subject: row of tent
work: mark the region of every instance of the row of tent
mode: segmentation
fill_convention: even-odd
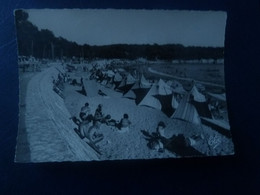
[[[119,71],[115,72],[109,70],[107,71],[103,71],[104,76],[102,80],[98,80],[101,84],[111,88],[122,93],[122,97],[125,98],[134,99],[137,106],[145,106],[160,110],[166,115],[170,118],[174,118],[183,120],[192,123],[197,124],[201,124],[202,120],[219,125],[220,123],[215,120],[209,108],[208,101],[204,94],[200,93],[194,82],[189,90],[185,90],[181,83],[175,80],[166,82],[161,79],[155,82],[149,82],[142,74],[138,80],[130,74],[122,75]],[[84,82],[84,86],[87,92],[88,96],[94,96],[98,93],[95,90],[97,84],[95,80],[88,80]],[[220,94],[208,93],[209,97],[215,98],[220,101],[226,101],[225,94]],[[227,129],[230,128],[225,125],[223,127]]]
[[[212,119],[212,116],[208,106],[208,102],[204,94],[200,93],[194,82],[192,88],[188,91],[185,90],[180,82],[176,81],[172,81],[166,82],[161,79],[158,81],[153,83],[149,81],[142,74],[139,80],[135,78],[129,73],[123,77],[119,72],[114,73],[114,72],[108,69],[106,78],[100,83],[111,87],[118,91],[122,92],[124,98],[134,99],[137,105],[142,106],[146,106],[154,108],[160,110],[164,113],[171,118],[176,118],[191,122],[196,124],[200,124],[200,117],[204,117]],[[225,97],[218,94],[211,94],[210,95],[225,101]]]

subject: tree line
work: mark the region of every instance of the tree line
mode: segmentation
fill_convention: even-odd
[[[52,31],[45,29],[40,30],[28,20],[29,14],[22,10],[16,10],[15,14],[18,48],[18,53],[22,56],[33,56],[40,59],[45,58],[54,59],[66,57],[68,58],[77,57],[81,57],[88,60],[99,58],[116,59],[126,59],[133,60],[139,58],[145,58],[149,60],[182,60],[218,59],[224,58],[224,47],[200,47],[190,46],[186,47],[180,44],[167,44],[163,45],[153,44],[119,44],[99,46],[91,46],[87,44],[80,45],[75,42],[69,41],[61,37],[55,37]]]

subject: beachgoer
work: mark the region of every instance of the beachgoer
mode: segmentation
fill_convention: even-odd
[[[182,156],[192,156],[194,155],[199,156],[203,155],[202,153],[198,151],[194,148],[192,146],[196,144],[196,140],[200,138],[197,136],[192,136],[191,139],[187,138],[182,134],[173,135],[172,137],[168,138],[165,135],[165,125],[162,121],[158,123],[158,125],[156,130],[157,131],[150,134],[146,131],[145,130],[141,130],[142,133],[146,136],[146,140],[148,140],[148,142],[147,146],[151,149],[155,150],[159,152],[164,152],[165,150],[166,149],[171,152],[177,155]],[[201,139],[204,139],[204,136],[202,134]]]
[[[104,114],[102,112],[102,106],[103,105],[99,104],[95,112],[94,117],[94,121],[100,121],[104,118]]]
[[[87,125],[83,126],[83,134],[85,138],[83,139],[88,139],[85,141],[89,141],[93,143],[96,143],[102,140],[104,136],[102,136],[104,135],[98,132],[100,128],[101,123],[98,120],[97,122],[88,128],[87,128],[88,126]]]
[[[88,132],[88,130],[91,124],[89,121],[82,121],[79,125],[79,129],[80,135],[82,138],[86,137],[86,136]]]
[[[75,79],[73,79],[70,84],[74,86],[77,85],[78,85],[77,80]]]
[[[82,87],[83,85],[83,78],[81,76],[80,83]]]
[[[115,126],[116,124],[116,120],[112,119],[111,120],[111,115],[108,115],[104,117],[101,121],[101,123],[103,123],[109,126]]]
[[[130,127],[131,121],[130,122],[129,118],[128,114],[124,114],[122,119],[120,121],[118,125],[117,126],[119,130],[123,132],[124,131],[128,131],[129,129],[129,125]]]
[[[102,96],[107,96],[102,90],[98,90],[98,94]]]
[[[91,110],[89,106],[89,103],[84,103],[86,104],[82,107],[79,115],[82,121],[87,120],[87,117],[90,117],[90,114]]]
[[[167,138],[165,136],[165,128],[166,126],[164,122],[162,121],[160,121],[157,126],[156,131],[157,132],[153,133],[154,139],[152,140],[148,143],[148,147],[150,147],[152,149],[156,150],[160,152],[164,152],[164,145],[166,142]]]
[[[165,129],[166,126],[164,122],[160,121],[157,126],[156,131],[151,133],[151,134],[146,130],[141,130],[141,131],[146,138],[144,139],[148,140],[148,141],[147,145],[149,149],[155,150],[159,152],[164,152],[165,146],[168,142],[168,139],[166,138],[164,133]]]
[[[76,124],[79,126],[81,123],[82,122],[78,119],[77,118],[76,116],[72,116],[70,119]]]
[[[165,128],[166,126],[164,122],[160,121],[157,126],[157,129],[156,130],[159,136],[161,137],[165,137],[165,133],[164,135],[165,132]]]

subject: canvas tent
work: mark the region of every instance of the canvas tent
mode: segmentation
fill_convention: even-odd
[[[141,105],[155,108],[161,110],[163,107],[163,110],[169,110],[170,107],[171,109],[171,104],[172,92],[171,87],[165,83],[161,78],[157,83],[154,83],[142,100],[140,102],[138,105]],[[172,111],[170,108],[170,112]],[[167,112],[168,114],[168,111]]]
[[[123,95],[127,93],[135,84],[135,83],[131,84],[127,84],[119,88],[118,88],[123,94]]]
[[[190,101],[197,110],[199,115],[202,117],[212,118],[211,112],[210,112],[209,108],[208,103],[205,96],[199,92],[195,84],[194,84],[190,92]]]
[[[122,79],[115,89],[120,91],[120,88],[126,85],[126,77]]]
[[[113,79],[114,85],[115,83],[115,88],[117,88],[121,82],[123,78],[122,77],[119,72],[116,72]]]
[[[169,117],[174,113],[175,109],[172,105],[173,99],[174,99],[174,95],[172,94],[168,94],[170,95],[157,95],[153,96],[155,97],[160,101],[161,105],[161,111]]]
[[[180,103],[174,113],[171,117],[172,118],[180,119],[191,123],[197,124],[201,124],[201,121],[198,113],[196,109],[189,101],[190,93],[187,93],[182,99]]]
[[[136,93],[134,91],[135,89],[142,88],[150,89],[151,85],[151,83],[150,83],[145,79],[144,75],[142,75],[140,81],[136,81],[134,85],[127,91],[124,92],[123,97],[131,99],[136,99]],[[144,93],[144,91],[149,92],[146,90],[140,90],[142,89],[138,90],[139,92],[143,91]]]
[[[135,101],[136,105],[140,105],[139,104],[144,98],[148,92],[149,92],[150,88],[135,88],[137,89],[132,89],[133,93],[134,91],[135,97]]]
[[[161,111],[167,115],[169,117],[171,116],[177,107],[178,105],[177,101],[176,101],[172,91],[172,88],[166,83],[161,79],[160,79],[157,85],[158,85],[158,94],[154,95],[160,102],[161,106]]]
[[[119,72],[116,72],[114,76],[114,82],[118,82],[122,81],[122,77]]]
[[[194,101],[199,102],[206,102],[206,99],[204,95],[199,92],[196,86],[197,85],[193,85],[193,86],[190,92],[193,97]]]
[[[136,99],[136,95],[134,91],[132,90],[140,88],[139,86],[139,82],[138,81],[136,82],[135,83],[129,90],[124,92],[123,95],[124,98],[135,99]]]
[[[126,77],[124,77],[116,89],[124,93],[125,91],[131,89],[131,88],[134,84],[136,81],[134,77],[129,73]]]
[[[153,97],[156,95],[158,95],[158,86],[155,82],[144,97],[140,102],[138,105],[142,106],[146,106],[154,108],[161,110],[162,106],[160,102],[157,98]]]
[[[147,80],[144,76],[143,73],[140,80],[140,87],[143,88],[149,88],[153,85],[148,81]]]

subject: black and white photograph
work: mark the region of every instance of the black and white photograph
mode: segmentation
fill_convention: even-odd
[[[234,155],[234,147],[230,128],[226,96],[224,64],[225,48],[225,35],[227,14],[223,11],[163,10],[133,9],[19,9],[14,11],[18,49],[19,93],[19,122],[15,157],[14,162],[36,162],[91,161],[185,158]]]

